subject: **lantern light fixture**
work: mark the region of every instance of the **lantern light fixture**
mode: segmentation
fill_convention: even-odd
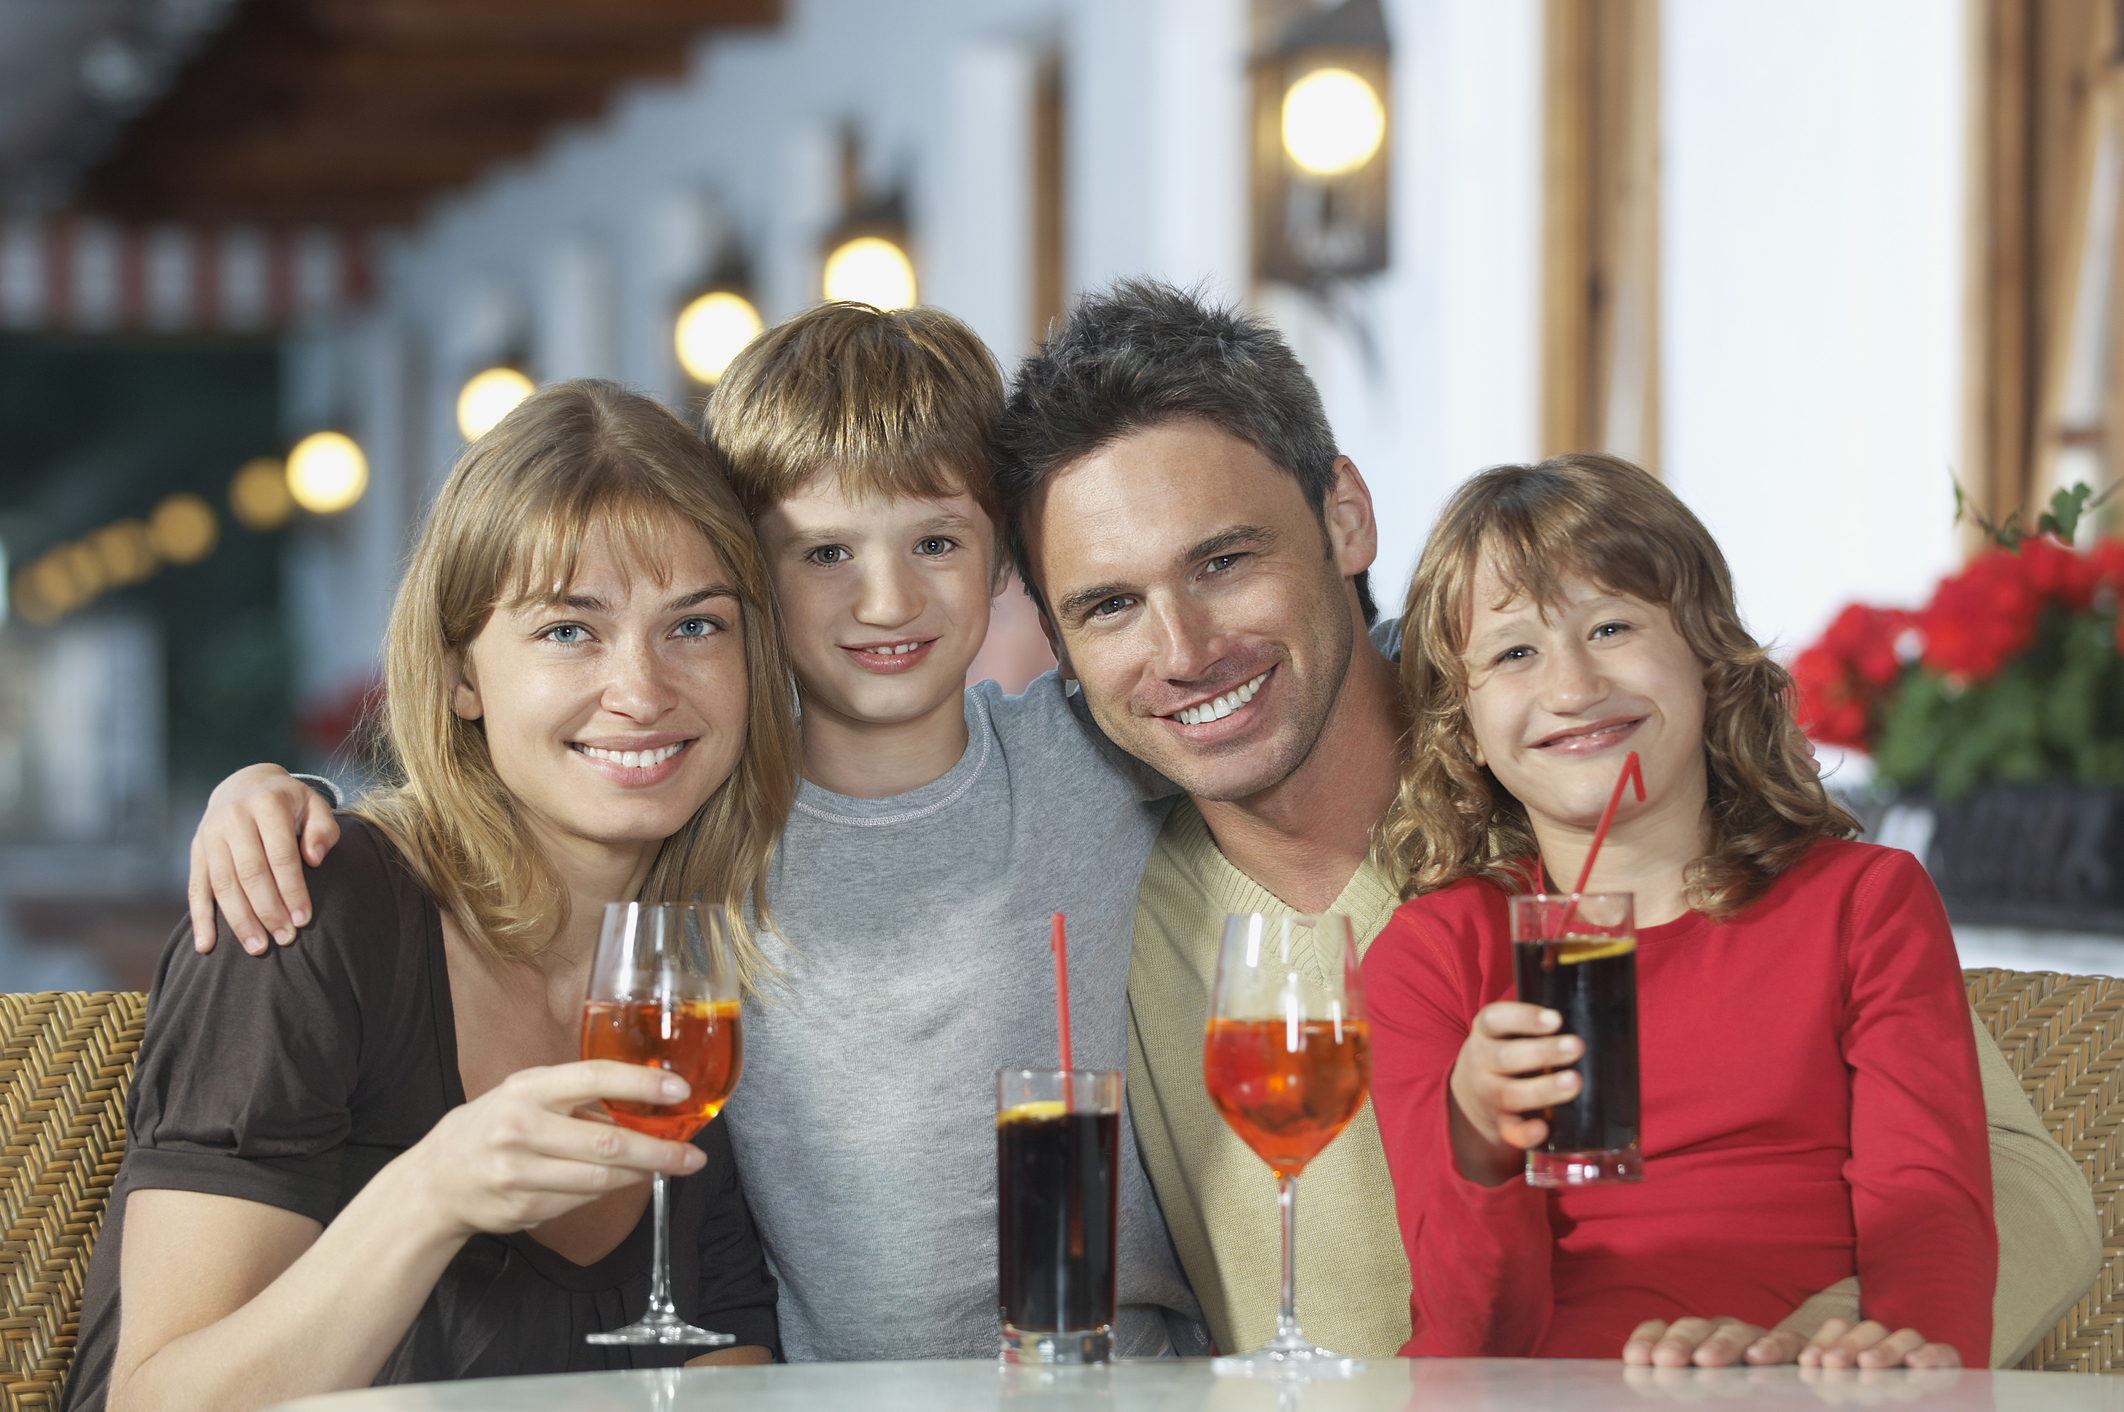
[[[461,388],[456,405],[456,417],[459,429],[467,441],[475,440],[490,430],[521,402],[535,391],[535,385],[528,375],[516,367],[504,364],[487,368],[471,376]]]
[[[1338,4],[1299,15],[1252,65],[1254,78],[1253,213],[1257,275],[1317,291],[1386,268],[1389,250],[1391,112],[1390,49],[1381,0],[1344,0]]]
[[[332,514],[344,511],[359,501],[368,484],[368,466],[360,445],[340,431],[317,431],[299,441],[289,454],[286,469],[289,490],[298,506],[315,514]]]
[[[695,382],[712,387],[743,348],[764,329],[763,321],[756,307],[743,294],[731,289],[711,289],[690,301],[678,316],[674,329],[675,352],[682,368]]]

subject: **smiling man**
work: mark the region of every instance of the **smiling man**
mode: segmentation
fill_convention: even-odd
[[[1399,904],[1398,883],[1371,856],[1372,833],[1398,788],[1404,725],[1393,663],[1394,625],[1376,622],[1367,577],[1378,543],[1369,492],[1354,463],[1339,454],[1314,384],[1269,326],[1156,282],[1128,282],[1085,299],[1018,373],[998,439],[1013,548],[1061,661],[1105,734],[1185,790],[1154,847],[1139,894],[1129,986],[1129,1093],[1139,1144],[1178,1251],[1221,1349],[1253,1349],[1272,1335],[1278,1301],[1280,1228],[1274,1179],[1211,1107],[1202,1080],[1202,1034],[1227,913],[1336,912],[1350,916],[1362,951]],[[1369,1106],[1305,1172],[1297,1293],[1307,1334],[1344,1354],[1391,1357],[1409,1339],[1409,1279],[1378,1131]],[[2070,1158],[2042,1131],[1995,1046],[1981,1043],[2001,1237],[1994,1359],[2017,1359],[2081,1293],[2100,1254],[2090,1197]],[[1855,1281],[1796,1310],[1777,1337],[1786,1357],[1829,1316],[1857,1317]],[[1752,1337],[1709,1325],[1671,1334],[1682,1361],[1735,1362]]]
[[[1377,549],[1370,494],[1354,463],[1338,454],[1315,388],[1290,350],[1263,324],[1205,308],[1171,287],[1135,282],[1087,300],[1019,373],[1003,428],[1004,481],[1020,563],[1043,605],[1064,671],[1078,680],[1095,721],[1114,741],[1187,791],[1159,837],[1140,890],[1130,985],[1130,1092],[1138,1138],[1174,1239],[1221,1349],[1257,1347],[1273,1332],[1280,1267],[1276,1188],[1268,1169],[1211,1108],[1202,1082],[1202,1032],[1226,913],[1345,912],[1366,946],[1400,900],[1390,881],[1368,858],[1372,831],[1396,788],[1402,727],[1392,665],[1366,634],[1372,610],[1366,575]],[[1297,1286],[1308,1335],[1341,1352],[1390,1357],[1408,1337],[1408,1283],[1378,1131],[1369,1108],[1306,1170]]]

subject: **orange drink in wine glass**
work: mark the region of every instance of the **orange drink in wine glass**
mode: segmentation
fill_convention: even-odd
[[[1205,1038],[1204,1071],[1208,1095],[1229,1126],[1270,1168],[1278,1180],[1283,1241],[1281,1299],[1276,1331],[1269,1343],[1248,1354],[1216,1360],[1219,1373],[1304,1372],[1344,1376],[1361,1366],[1357,1361],[1318,1347],[1305,1338],[1295,1314],[1295,1188],[1299,1174],[1361,1110],[1368,1092],[1370,1069],[1369,1031],[1352,928],[1343,915],[1228,916]]]
[[[614,1123],[664,1140],[687,1141],[718,1114],[736,1085],[742,1066],[739,994],[727,916],[720,906],[701,904],[608,903],[584,1009],[581,1057],[649,1065],[680,1075],[691,1086],[689,1096],[674,1105],[601,1100]],[[648,1307],[642,1319],[624,1328],[588,1334],[590,1343],[719,1346],[734,1342],[733,1336],[693,1327],[679,1315],[670,1293],[666,1175],[655,1173],[652,1190],[652,1271]]]

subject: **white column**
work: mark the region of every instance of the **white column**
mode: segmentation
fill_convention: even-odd
[[[1959,444],[1965,25],[1960,7],[1927,0],[1796,0],[1772,8],[1721,0],[1667,5],[1663,33],[1663,473],[1719,539],[1737,575],[1743,609],[1757,637],[1802,647],[1844,601],[1918,602],[1955,558],[1949,478]]]
[[[1205,281],[1223,297],[1241,297],[1246,288],[1246,8],[1244,0],[1086,0],[1070,14],[1065,70],[1068,280],[1074,289],[1089,289],[1121,277],[1151,275],[1185,285]]]
[[[975,42],[960,46],[950,58],[947,75],[949,116],[934,207],[920,225],[925,234],[922,301],[950,311],[973,327],[1007,368],[1030,346],[1033,186],[1032,122],[1038,55],[1030,46],[1004,42]]]
[[[539,285],[534,292],[536,377],[541,383],[583,378],[617,378],[620,373],[617,306],[618,280],[610,253],[602,242],[586,234],[574,234],[557,241],[541,262]]]

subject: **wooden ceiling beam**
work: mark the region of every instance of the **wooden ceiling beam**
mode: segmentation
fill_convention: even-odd
[[[634,80],[679,77],[690,58],[691,38],[705,28],[774,22],[781,0],[245,0],[235,20],[180,76],[172,91],[132,123],[116,151],[88,178],[83,206],[136,220],[303,221],[411,219],[429,196],[471,181],[492,163],[529,154],[555,125],[596,118],[615,87]]]
[[[579,0],[308,0],[308,14],[318,30],[339,39],[428,43],[482,43],[526,45],[601,43],[623,38],[682,39],[707,28],[770,27],[781,20],[781,0],[605,0],[593,5]]]

